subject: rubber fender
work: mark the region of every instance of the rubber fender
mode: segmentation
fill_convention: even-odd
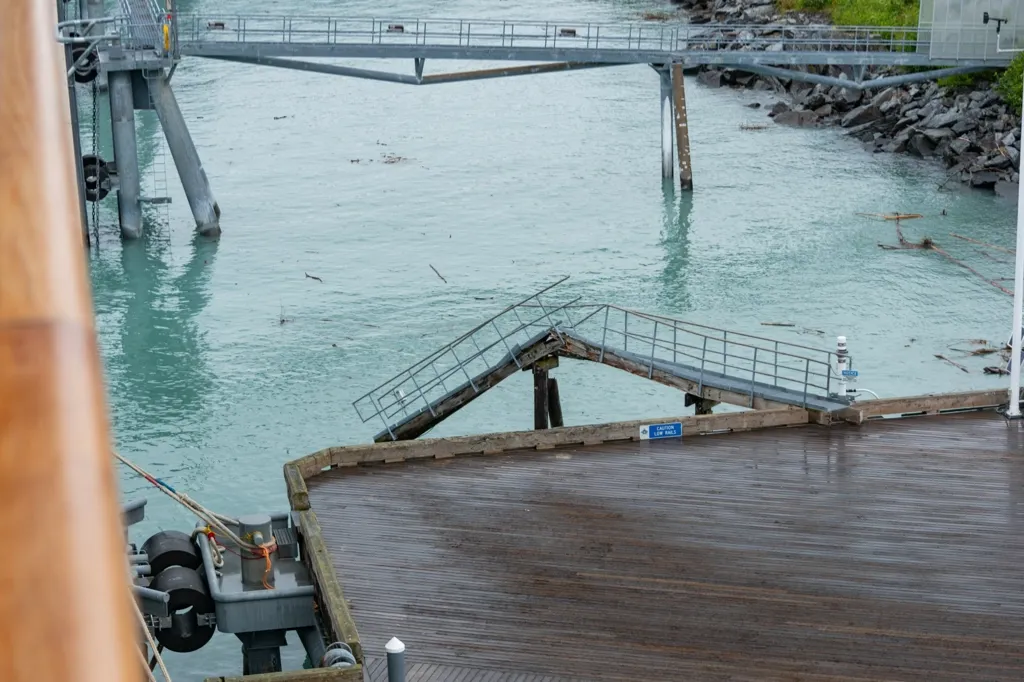
[[[180,566],[191,569],[198,570],[202,564],[202,559],[196,546],[189,535],[180,531],[170,530],[159,532],[147,539],[141,550],[147,554],[152,573],[155,576],[171,566]]]
[[[95,50],[91,50],[83,62],[77,65],[73,72],[74,80],[78,83],[90,83],[99,75],[99,60]],[[77,63],[84,53],[86,48],[77,46],[72,48],[71,55],[73,63]]]
[[[171,566],[158,574],[150,584],[150,588],[165,592],[170,596],[168,605],[172,621],[170,629],[157,629],[154,636],[165,648],[178,653],[189,653],[202,648],[212,637],[216,628],[214,624],[202,625],[198,623],[198,615],[210,615],[215,613],[215,604],[199,574],[193,569],[180,566]]]
[[[93,202],[101,200],[109,194],[110,188],[110,175],[105,161],[95,155],[90,154],[82,156],[83,172],[83,180],[85,187],[86,200]]]

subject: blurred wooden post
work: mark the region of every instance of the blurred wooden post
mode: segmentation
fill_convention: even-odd
[[[82,227],[76,185],[63,48],[55,41],[56,5],[48,0],[12,0],[6,3],[0,29],[0,218],[0,534],[8,546],[0,562],[0,680],[11,682],[118,682],[141,679],[124,546],[110,448],[106,407],[81,242]]]

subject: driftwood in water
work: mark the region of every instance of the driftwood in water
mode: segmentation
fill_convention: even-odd
[[[969,372],[969,370],[964,366],[952,360],[941,354],[935,354],[935,357],[948,363],[956,367],[964,372]]]
[[[982,246],[1005,252],[1011,254],[1015,254],[1015,250],[995,245],[954,233],[950,233],[950,236]]]
[[[921,242],[911,242],[905,239],[898,219],[895,224],[898,242],[898,246],[879,244],[879,247],[888,250],[912,250],[921,249],[935,251],[951,262],[967,270],[992,286],[1007,294],[1012,296],[1013,292],[1002,286],[996,281],[990,279],[969,265],[951,255],[939,246],[929,237],[923,238]],[[952,236],[970,241],[974,240],[953,234]]]

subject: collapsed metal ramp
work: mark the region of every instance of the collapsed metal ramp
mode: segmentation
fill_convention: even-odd
[[[551,355],[600,363],[667,385],[704,399],[757,409],[789,406],[832,413],[850,406],[851,398],[833,393],[839,385],[834,352],[701,325],[660,315],[647,314],[607,304],[580,304],[578,298],[560,304],[543,301],[566,278],[511,306],[357,399],[353,404],[362,421],[380,420],[383,426],[374,441],[403,440],[417,438],[515,372]]]

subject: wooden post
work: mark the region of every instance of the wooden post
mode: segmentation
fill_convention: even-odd
[[[52,1],[15,0],[6,4],[0,27],[0,92],[4,100],[0,112],[0,282],[0,533],[10,544],[0,563],[0,641],[4,641],[0,678],[6,682],[136,682],[140,677],[138,645],[112,459],[105,399],[81,241],[83,226],[77,191],[63,47],[55,40],[56,6]]]
[[[684,405],[688,407],[692,405],[695,406],[695,415],[710,415],[714,406],[718,405],[720,402],[688,393],[686,393],[684,399]]]
[[[562,411],[560,400],[557,380],[553,378],[548,378],[548,409],[551,427],[560,427],[564,426]]]
[[[685,88],[682,64],[676,61],[672,66],[672,83],[674,103],[676,130],[676,138],[680,175],[680,185],[682,190],[692,190],[693,186],[687,113],[685,95]]]
[[[548,370],[536,364],[533,367],[534,391],[534,412],[535,430],[548,429]]]

